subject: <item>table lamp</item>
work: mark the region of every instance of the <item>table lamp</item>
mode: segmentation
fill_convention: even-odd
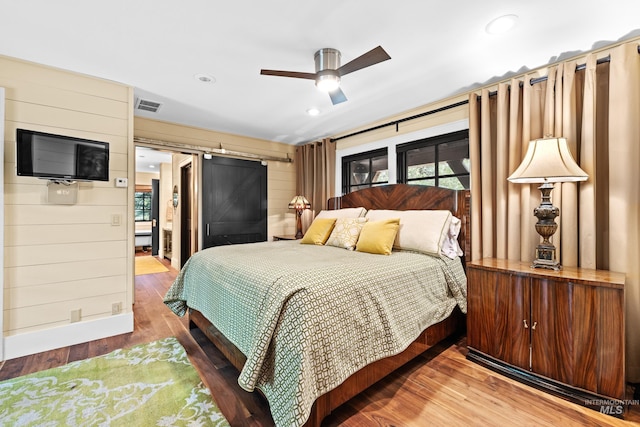
[[[534,215],[539,219],[534,227],[543,240],[537,245],[535,258],[532,264],[533,268],[546,268],[560,271],[561,266],[556,257],[556,247],[548,240],[557,230],[555,219],[559,214],[559,208],[553,206],[550,200],[550,195],[555,182],[569,182],[584,181],[588,179],[588,175],[577,165],[571,154],[565,138],[546,137],[541,139],[530,141],[526,154],[521,164],[508,178],[509,182],[520,183],[543,183],[539,188],[543,197],[541,203],[534,211]]]
[[[296,195],[291,201],[288,205],[289,209],[295,209],[297,218],[296,233],[296,239],[299,239],[303,237],[302,228],[302,223],[301,219],[302,213],[305,209],[311,209],[311,204],[305,197],[301,195]]]

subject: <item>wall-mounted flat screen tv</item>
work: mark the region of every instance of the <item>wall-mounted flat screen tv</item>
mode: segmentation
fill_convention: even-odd
[[[109,181],[109,143],[22,129],[17,129],[17,145],[16,149],[17,175],[22,176],[30,176],[44,179],[74,181]]]

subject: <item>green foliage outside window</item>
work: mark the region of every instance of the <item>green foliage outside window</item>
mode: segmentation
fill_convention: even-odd
[[[429,164],[425,164],[408,166],[407,171],[407,179],[411,184],[418,185],[435,186],[435,166],[434,162]],[[448,162],[440,162],[439,173],[439,187],[447,188],[457,190],[461,190],[466,189],[464,185],[456,175],[454,170],[451,167]],[[470,163],[469,159],[462,159],[462,163],[466,170],[470,170]]]
[[[135,221],[151,221],[151,192],[135,192],[134,201],[134,207]]]
[[[464,130],[401,144],[396,146],[398,182],[416,185],[435,186],[457,190],[470,189],[470,169],[468,131]]]

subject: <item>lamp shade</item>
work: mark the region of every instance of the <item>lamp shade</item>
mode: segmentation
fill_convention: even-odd
[[[310,203],[305,197],[301,195],[296,195],[291,201],[288,206],[291,209],[302,210],[311,208],[311,204]]]
[[[519,166],[508,178],[509,181],[516,183],[568,182],[573,181],[584,181],[588,179],[588,175],[577,165],[569,149],[565,138],[544,138],[530,141],[526,154],[522,162]]]

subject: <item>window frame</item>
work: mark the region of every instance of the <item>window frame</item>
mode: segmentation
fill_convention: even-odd
[[[389,156],[388,147],[377,149],[365,152],[342,157],[341,161],[342,165],[342,194],[347,194],[356,190],[352,190],[353,187],[366,187],[370,188],[374,186],[384,185],[389,183],[389,181],[379,182],[374,183],[371,181],[373,174],[369,173],[368,182],[362,184],[354,185],[351,184],[350,169],[349,165],[353,162],[357,161],[368,160],[369,162],[369,170],[372,171],[372,159],[375,158],[385,156],[387,157],[387,172],[389,168]]]
[[[152,205],[151,207],[152,201],[152,194],[151,190],[141,189],[137,189],[134,193],[134,222],[147,222],[152,220],[151,215]],[[141,194],[143,200],[143,204],[142,202],[143,207],[142,209],[136,209],[138,197],[140,197]],[[142,210],[143,215],[143,219],[136,219],[136,212],[140,211]],[[145,202],[144,204],[144,199],[148,199],[149,208],[147,209],[144,208]]]
[[[439,181],[444,178],[459,177],[468,177],[469,186],[470,188],[470,172],[464,173],[458,173],[448,174],[444,176],[440,176],[439,165],[439,153],[438,146],[447,143],[454,142],[466,139],[468,145],[469,137],[469,129],[462,130],[399,144],[396,147],[396,163],[397,169],[396,171],[398,183],[412,184],[412,181],[416,181],[428,179],[433,179],[436,187],[439,187]],[[407,178],[408,172],[408,168],[406,162],[406,158],[407,152],[411,150],[434,146],[435,156],[434,165],[434,177],[426,177],[410,179]],[[414,184],[417,185],[424,185],[422,184]]]

